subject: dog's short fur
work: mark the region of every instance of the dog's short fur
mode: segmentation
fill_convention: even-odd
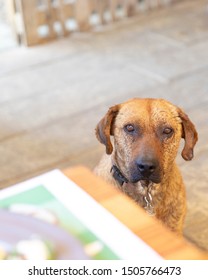
[[[161,220],[172,230],[181,234],[186,211],[186,199],[185,190],[181,175],[175,163],[175,160],[181,138],[184,138],[185,142],[182,152],[182,157],[186,160],[191,160],[193,157],[193,150],[198,138],[196,130],[193,124],[185,113],[181,109],[162,99],[153,99],[149,98],[145,99],[135,98],[121,104],[111,107],[107,113],[98,124],[96,128],[96,134],[99,141],[106,146],[106,153],[102,158],[100,162],[95,169],[95,173],[103,178],[110,183],[117,186],[148,211],[155,214],[157,218]],[[115,177],[117,170],[119,174]],[[116,168],[112,170],[112,165]]]

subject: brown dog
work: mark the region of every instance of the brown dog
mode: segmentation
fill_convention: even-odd
[[[186,211],[186,205],[185,190],[181,175],[175,163],[175,161],[181,137],[185,139],[185,144],[182,153],[182,157],[186,160],[191,160],[193,157],[193,149],[198,139],[196,130],[193,124],[185,113],[181,109],[162,99],[143,99],[135,98],[121,104],[111,107],[105,116],[98,124],[96,128],[96,134],[99,141],[106,146],[106,153],[103,157],[98,165],[95,169],[95,173],[103,178],[110,183],[117,186],[124,192],[132,198],[150,214],[154,215],[161,220],[172,230],[181,234]],[[112,134],[114,142],[109,139]]]

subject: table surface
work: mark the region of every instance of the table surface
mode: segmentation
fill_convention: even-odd
[[[188,242],[184,238],[176,236],[157,220],[153,217],[148,216],[143,210],[125,195],[115,188],[94,175],[91,171],[84,167],[80,166],[78,167],[70,168],[62,170],[63,173],[72,180],[90,195],[105,208],[109,211],[138,236],[157,252],[165,259],[170,259],[174,260],[178,259],[182,260],[187,259],[191,260],[196,259],[208,259],[208,253],[204,252]]]

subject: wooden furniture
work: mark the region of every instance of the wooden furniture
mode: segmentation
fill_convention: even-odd
[[[63,173],[89,194],[105,208],[109,211],[144,241],[156,251],[165,259],[179,260],[186,259],[192,260],[195,259],[208,259],[208,254],[202,251],[186,241],[182,238],[177,236],[171,232],[158,221],[154,218],[149,216],[130,199],[115,188],[109,185],[96,176],[90,171],[84,167],[76,167],[63,170]]]
[[[18,0],[9,0],[10,14],[10,18],[19,42],[29,46],[35,45],[67,35],[74,31],[84,31],[92,29],[94,26],[104,24],[125,18],[127,16],[132,16],[160,6],[165,6],[175,1],[176,0],[94,0]]]

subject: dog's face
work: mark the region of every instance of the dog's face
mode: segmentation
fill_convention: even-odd
[[[113,157],[116,164],[119,167],[123,174],[130,182],[135,183],[141,180],[151,181],[159,184],[174,162],[178,149],[181,137],[185,139],[185,144],[182,155],[185,160],[191,160],[193,157],[193,149],[197,140],[197,133],[194,126],[185,113],[181,109],[162,99],[133,99],[122,104],[111,107],[105,117],[97,124],[96,133],[99,141],[105,145],[107,154],[113,153]],[[114,136],[114,144],[111,143],[110,135]]]

